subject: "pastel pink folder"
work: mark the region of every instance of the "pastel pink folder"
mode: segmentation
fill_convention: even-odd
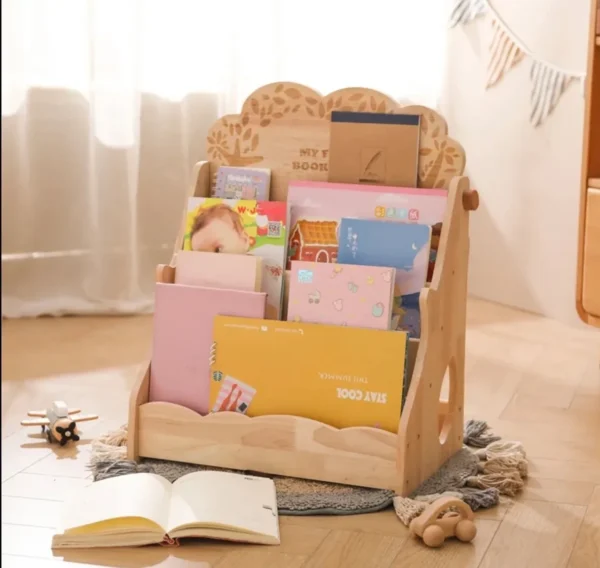
[[[149,397],[150,401],[170,402],[184,406],[203,414],[209,413],[210,364],[209,360],[213,337],[213,320],[216,315],[223,315],[254,318],[265,318],[266,294],[261,292],[251,292],[160,283],[156,283],[155,296],[154,330]]]
[[[296,321],[386,330],[390,329],[394,287],[395,269],[391,268],[341,264],[319,263],[300,261],[293,261],[291,267],[287,321]]]
[[[259,291],[261,284],[261,264],[262,258],[257,256],[232,254],[220,254],[212,252],[184,251],[177,251],[176,264],[175,283],[188,285],[251,291]]]

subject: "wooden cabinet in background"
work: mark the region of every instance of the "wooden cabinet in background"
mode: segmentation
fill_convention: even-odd
[[[597,27],[597,18],[599,20],[600,0],[592,0],[592,8],[590,22],[589,55],[586,84],[586,92],[582,176],[581,186],[577,289],[576,306],[581,319],[588,324],[600,327],[600,37]]]

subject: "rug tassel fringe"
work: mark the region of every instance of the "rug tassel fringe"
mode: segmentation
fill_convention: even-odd
[[[123,425],[117,430],[107,433],[96,440],[92,441],[91,466],[102,462],[127,460],[127,425]]]
[[[511,472],[497,473],[492,473],[483,475],[473,476],[466,479],[466,486],[481,489],[493,488],[497,489],[502,494],[511,497],[515,496],[524,488],[524,480],[516,470]]]
[[[474,448],[487,448],[491,443],[501,440],[499,436],[488,434],[490,428],[486,421],[476,420],[469,420],[465,426],[463,439],[463,443],[468,446]]]

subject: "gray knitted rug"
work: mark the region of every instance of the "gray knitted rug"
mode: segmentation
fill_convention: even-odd
[[[519,442],[502,442],[499,437],[490,435],[487,423],[480,421],[468,421],[465,428],[463,449],[453,456],[431,477],[427,480],[408,498],[396,497],[393,491],[358,487],[279,476],[269,476],[275,481],[279,514],[284,515],[346,515],[376,512],[393,505],[400,520],[407,524],[424,509],[428,503],[443,495],[452,495],[465,501],[473,510],[492,507],[498,504],[501,493],[511,497],[522,488],[526,470],[525,454]],[[138,463],[124,459],[126,450],[126,429],[103,437],[93,442],[90,468],[96,481],[121,475],[149,472],[158,474],[172,482],[186,474],[196,471],[211,470],[234,471],[225,469],[154,459],[143,459]],[[491,471],[487,464],[493,464]]]

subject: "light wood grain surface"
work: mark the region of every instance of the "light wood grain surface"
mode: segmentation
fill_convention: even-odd
[[[281,517],[282,545],[277,548],[198,542],[175,549],[156,548],[73,552],[65,559],[51,556],[50,542],[65,496],[90,481],[86,467],[92,438],[127,421],[128,394],[149,351],[152,317],[122,318],[76,318],[3,321],[2,394],[2,568],[56,568],[64,566],[247,568],[417,568],[504,568],[600,568],[600,373],[598,364],[600,337],[597,330],[567,327],[560,323],[471,299],[467,319],[466,416],[487,419],[503,437],[523,441],[531,461],[531,475],[525,493],[516,501],[476,515],[478,534],[472,545],[449,541],[439,550],[430,549],[409,537],[407,530],[390,510],[374,514],[343,517]],[[82,441],[75,447],[50,447],[34,432],[18,425],[29,408],[42,408],[57,397],[101,416],[99,421],[82,424]]]

